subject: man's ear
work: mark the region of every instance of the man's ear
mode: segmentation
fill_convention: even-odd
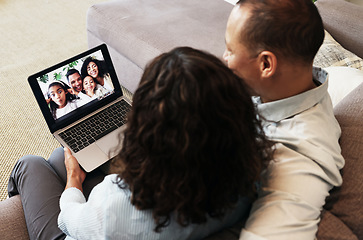
[[[277,67],[277,58],[275,54],[269,51],[263,51],[259,54],[258,58],[260,65],[261,77],[265,78],[269,78],[273,76],[275,74]]]

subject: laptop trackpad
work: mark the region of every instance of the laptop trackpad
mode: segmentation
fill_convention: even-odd
[[[85,171],[89,172],[93,170],[105,162],[109,159],[106,154],[105,155],[103,151],[101,151],[97,145],[93,144],[82,150],[74,155],[78,160],[80,164],[84,169]]]
[[[121,147],[120,136],[122,133],[125,127],[125,125],[121,127],[110,133],[97,141],[96,140],[96,144],[109,158],[113,158],[117,154]]]

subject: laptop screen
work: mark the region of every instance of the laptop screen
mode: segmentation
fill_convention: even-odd
[[[83,117],[121,96],[122,92],[111,61],[106,45],[103,44],[60,63],[46,69],[29,77],[28,80],[39,105],[50,129],[52,133],[61,128],[62,128]]]

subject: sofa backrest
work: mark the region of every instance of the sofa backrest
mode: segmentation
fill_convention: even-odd
[[[363,14],[363,6],[358,5],[348,2],[344,0],[317,0],[316,5],[319,11],[324,23],[324,27],[333,37],[336,40],[344,47],[357,55],[362,58],[363,58]]]

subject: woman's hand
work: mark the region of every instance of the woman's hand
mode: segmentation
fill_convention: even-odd
[[[81,169],[77,160],[72,154],[71,152],[68,148],[64,148],[65,159],[65,163],[67,174],[67,180],[66,187],[65,189],[73,187],[77,188],[82,191],[82,184],[86,176],[86,172]]]

